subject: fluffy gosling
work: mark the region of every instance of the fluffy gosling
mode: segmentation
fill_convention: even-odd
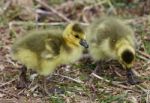
[[[120,20],[116,18],[112,17],[103,17],[99,19],[96,19],[88,28],[87,36],[87,40],[89,44],[89,51],[91,55],[94,59],[96,61],[108,59],[113,59],[118,60],[127,71],[127,74],[128,82],[132,84],[135,84],[139,82],[134,75],[131,69],[133,62],[135,58],[135,44],[136,46],[135,40],[134,33],[132,29],[127,25],[125,24]]]

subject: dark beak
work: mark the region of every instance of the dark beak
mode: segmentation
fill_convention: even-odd
[[[87,40],[81,39],[80,41],[80,45],[81,45],[86,48],[90,47],[89,46],[87,42],[85,41]]]

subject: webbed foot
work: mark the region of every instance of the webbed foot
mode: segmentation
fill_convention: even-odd
[[[28,87],[28,82],[26,76],[27,68],[24,66],[20,68],[20,72],[21,70],[19,77],[19,79],[16,86],[17,89],[22,89]]]
[[[133,85],[141,83],[141,80],[135,75],[131,69],[129,70],[127,70],[126,75],[127,75],[128,83],[131,83],[129,84]]]

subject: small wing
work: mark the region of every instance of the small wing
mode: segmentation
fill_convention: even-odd
[[[45,50],[41,53],[41,57],[45,58],[46,59],[51,59],[55,58],[59,55],[60,51],[60,47],[61,45],[60,41],[55,38],[54,40],[52,39],[47,39],[45,42]]]

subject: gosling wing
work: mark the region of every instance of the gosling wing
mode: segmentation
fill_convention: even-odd
[[[53,59],[59,55],[60,54],[60,50],[61,42],[60,40],[55,38],[55,40],[51,38],[50,38],[46,40],[45,41],[45,49],[42,53],[41,51],[41,57],[47,59]]]

